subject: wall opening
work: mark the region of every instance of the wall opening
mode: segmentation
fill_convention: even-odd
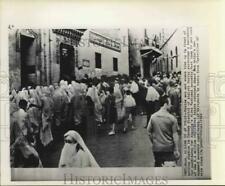
[[[114,57],[113,58],[113,71],[118,71],[118,59]]]
[[[150,76],[150,66],[151,60],[148,59],[150,58],[143,58],[143,74],[145,78],[149,78]]]
[[[102,68],[101,55],[101,54],[96,52],[95,55],[95,67],[101,69]]]
[[[73,80],[75,80],[75,68],[74,51],[74,47],[70,45],[62,43],[60,45],[60,80],[65,80],[69,82],[69,83]]]
[[[35,62],[36,56],[36,43],[34,38],[32,37],[26,36],[21,34],[20,38],[21,56],[21,87],[31,86],[35,86],[36,84],[36,60]]]

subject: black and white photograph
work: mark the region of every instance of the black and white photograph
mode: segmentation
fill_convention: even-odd
[[[28,29],[9,28],[9,45],[10,131],[10,163],[12,168],[62,168],[75,167],[79,168],[90,167],[172,167],[181,166],[181,126],[181,69],[179,28],[153,27],[140,29]]]
[[[6,185],[53,185],[88,185],[93,184],[112,185],[143,185],[197,184],[216,183],[217,178],[224,178],[222,168],[222,142],[224,142],[223,111],[223,88],[224,72],[222,68],[222,50],[216,48],[218,42],[222,45],[224,36],[220,30],[224,24],[220,18],[222,3],[210,2],[204,4],[199,1],[157,1],[104,2],[100,0],[92,1],[72,1],[58,0],[54,2],[15,0],[0,0],[0,86],[0,96],[1,120],[0,132],[1,184]]]

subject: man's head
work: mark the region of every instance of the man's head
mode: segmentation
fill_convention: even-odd
[[[153,80],[154,79],[150,78],[148,80],[148,86],[152,86],[153,82]]]
[[[19,101],[19,107],[24,110],[26,111],[27,109],[27,104],[28,104],[26,100],[22,99]]]
[[[110,94],[113,94],[114,92],[114,88],[110,86],[108,90]]]
[[[172,106],[171,103],[171,102],[170,98],[166,95],[165,95],[161,97],[159,101],[160,105],[160,107],[164,107],[166,110],[170,111]]]
[[[130,90],[126,90],[126,95],[131,95],[131,94]]]
[[[169,83],[170,87],[175,87],[176,83],[175,80],[170,80]]]

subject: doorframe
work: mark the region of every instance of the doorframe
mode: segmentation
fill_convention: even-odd
[[[20,55],[19,57],[20,61],[19,59],[20,63],[20,70],[21,84],[21,88],[25,86],[30,86],[26,83],[28,83],[28,80],[25,84],[24,81],[21,79],[23,79],[22,76],[22,65],[27,65],[25,64],[21,64],[25,62],[23,61],[22,60],[22,37],[26,37],[30,39],[32,39],[33,45],[32,43],[32,47],[35,47],[35,52],[33,57],[34,57],[35,74],[35,80],[34,85],[37,84],[37,76],[36,71],[37,67],[37,63],[36,59],[37,55],[36,51],[37,49],[37,40],[35,39],[38,39],[34,36],[32,36],[28,34],[24,34],[24,32],[20,32],[18,40],[19,40],[19,49]],[[27,73],[26,75],[28,75]]]
[[[62,72],[61,67],[62,69],[62,53],[61,53],[63,45],[66,46],[64,45],[71,47],[73,50],[72,55],[73,53],[73,59],[72,59],[74,64],[73,65],[73,77],[71,77],[71,81],[72,80],[75,78],[75,65],[76,67],[75,60],[75,48],[74,46],[64,42],[61,42],[59,45],[59,58],[60,56],[59,62],[60,76],[60,80],[62,80],[62,74],[63,76]]]

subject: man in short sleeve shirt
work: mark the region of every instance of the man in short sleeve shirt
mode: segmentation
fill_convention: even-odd
[[[177,120],[173,115],[168,112],[171,108],[171,101],[169,97],[167,96],[162,96],[160,99],[160,106],[161,106],[160,110],[153,114],[148,124],[147,130],[149,134],[150,139],[152,143],[152,148],[155,160],[155,167],[159,167],[163,166],[166,161],[174,161],[180,157],[180,154],[178,150],[178,141],[179,139],[177,131],[178,127]]]

